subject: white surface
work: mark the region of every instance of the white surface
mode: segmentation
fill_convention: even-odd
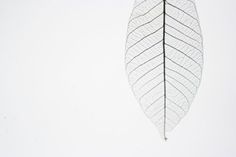
[[[168,143],[162,141],[155,126],[146,118],[130,90],[124,68],[124,46],[128,19],[132,8],[133,0],[64,0],[58,1],[52,0],[32,1],[0,0],[0,7],[0,139],[0,157],[7,157],[105,157],[154,157],[158,156],[165,157],[236,157],[236,128],[235,117],[236,70],[235,55],[236,27],[235,11],[236,2],[232,0],[219,1],[207,0],[198,0],[197,5],[203,31],[205,50],[205,67],[201,87],[189,113],[174,131],[170,134]]]

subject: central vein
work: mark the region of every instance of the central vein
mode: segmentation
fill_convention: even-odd
[[[163,0],[163,73],[164,77],[163,75],[164,79],[164,129],[163,127],[164,131],[164,139],[167,140],[166,133],[166,59],[165,44],[165,33],[166,17],[166,0]]]

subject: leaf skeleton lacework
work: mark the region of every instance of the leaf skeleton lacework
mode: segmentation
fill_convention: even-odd
[[[162,138],[167,140],[167,133],[173,130],[188,112],[200,85],[203,67],[203,46],[202,35],[198,16],[194,0],[136,0],[133,9],[131,16],[128,23],[128,29],[126,42],[125,65],[129,82],[134,93],[145,114],[153,123],[158,129]]]

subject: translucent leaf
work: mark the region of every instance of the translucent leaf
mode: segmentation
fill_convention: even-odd
[[[203,51],[201,30],[194,0],[136,0],[134,6],[128,25],[125,60],[128,78],[132,89],[143,110],[149,119],[156,125],[160,132],[162,137],[167,140],[166,133],[173,130],[181,120],[187,113],[200,85],[203,65]]]

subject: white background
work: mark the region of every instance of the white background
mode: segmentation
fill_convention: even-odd
[[[39,1],[33,0],[0,0],[0,157],[236,157],[236,151],[236,63],[236,0],[196,0],[204,37],[205,53],[205,65],[201,87],[189,113],[174,131],[170,133],[168,143],[161,140],[158,131],[152,123],[146,118],[131,92],[126,76],[124,65],[124,50],[127,25],[133,4],[133,0],[43,0]]]

